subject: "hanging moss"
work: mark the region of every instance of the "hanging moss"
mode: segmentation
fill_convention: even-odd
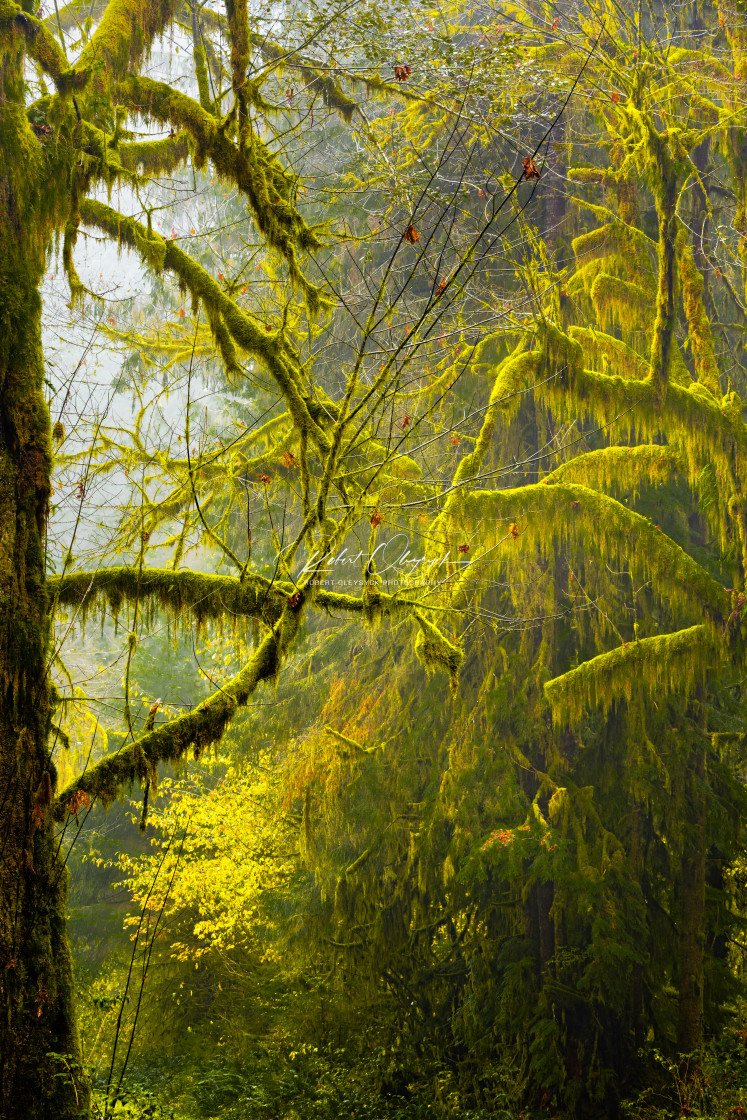
[[[166,84],[136,75],[131,75],[115,87],[114,97],[133,111],[143,111],[144,106],[154,119],[177,128],[187,130],[194,141],[196,162],[199,167],[209,158],[219,174],[234,184],[245,194],[254,214],[259,229],[269,245],[285,259],[292,281],[301,287],[311,310],[317,311],[321,304],[321,291],[306,279],[298,268],[296,250],[313,251],[321,246],[317,236],[305,222],[290,199],[294,182],[256,134],[244,145],[237,146],[229,138],[217,119],[192,98]]]
[[[608,265],[614,262],[634,281],[652,295],[655,291],[654,275],[650,260],[650,251],[655,246],[644,232],[629,224],[618,220],[609,222],[594,230],[576,237],[571,244],[578,263],[582,263],[586,257],[595,257],[604,261]]]
[[[72,72],[60,46],[41,20],[29,12],[24,11],[12,0],[0,0],[0,37],[9,31],[14,31],[23,35],[27,52],[42,69],[53,78],[60,92],[67,92],[71,89],[80,87],[83,79]]]
[[[158,727],[86,770],[58,795],[54,807],[54,818],[59,821],[65,820],[76,795],[81,791],[107,805],[112,803],[125,789],[137,781],[144,785],[159,762],[177,763],[191,748],[198,758],[205,749],[219,741],[238,708],[245,705],[261,681],[275,678],[288,648],[298,629],[302,612],[287,608],[280,619],[263,640],[245,667],[230,681],[190,712]]]
[[[319,91],[326,106],[336,110],[347,123],[351,122],[353,114],[357,106],[357,102],[346,95],[336,81],[330,75],[323,73],[316,64],[297,53],[283,48],[255,33],[250,35],[250,40],[260,51],[264,58],[271,62],[279,63],[282,70],[287,69],[301,74],[307,83],[304,92],[312,94]]]
[[[149,235],[146,227],[96,200],[86,199],[81,204],[81,221],[102,230],[113,238],[139,251],[146,261],[156,270],[163,268],[173,272],[190,291],[194,298],[205,302],[209,316],[222,318],[234,341],[243,349],[261,361],[275,379],[285,396],[289,410],[299,430],[307,433],[322,451],[328,451],[328,439],[311,414],[312,409],[320,419],[325,416],[329,421],[330,415],[324,401],[308,397],[301,387],[301,376],[287,345],[278,333],[266,331],[252,316],[240,309],[234,301],[210,275],[172,240],[166,240],[155,233]]]
[[[83,617],[97,607],[106,607],[113,617],[117,616],[124,602],[151,601],[172,618],[189,617],[200,627],[209,620],[220,619],[226,615],[251,617],[274,622],[281,613],[291,589],[282,585],[273,585],[259,577],[235,578],[200,573],[189,570],[176,572],[169,569],[148,568],[144,573],[137,567],[102,569],[94,573],[80,572],[50,579],[47,585],[50,600],[62,606],[81,608]]]
[[[622,377],[642,379],[648,376],[648,362],[626,343],[605,332],[599,330],[571,325],[568,331],[569,337],[581,344],[588,364],[597,369],[602,365],[602,372],[611,372]]]
[[[509,419],[515,416],[521,404],[522,395],[532,392],[537,374],[538,366],[537,362],[538,356],[536,352],[528,351],[522,353],[509,355],[500,365],[496,374],[490,400],[492,408],[504,411]]]
[[[546,683],[543,690],[553,709],[553,720],[556,726],[577,725],[589,710],[600,707],[605,715],[614,703],[631,700],[634,695],[644,697],[676,694],[684,698],[689,697],[710,672],[719,670],[718,644],[711,629],[703,625],[696,625],[684,630],[631,642],[587,661],[578,667]]]
[[[188,135],[187,131],[180,131],[173,137],[167,137],[161,140],[139,142],[121,143],[117,150],[123,167],[132,172],[140,171],[144,174],[153,176],[172,172],[187,160],[189,154]]]
[[[452,524],[475,534],[479,531],[481,547],[486,550],[502,542],[501,548],[514,553],[528,549],[532,552],[539,546],[545,556],[566,542],[581,543],[608,559],[626,557],[633,570],[651,579],[658,596],[671,595],[695,608],[716,627],[723,625],[731,610],[729,594],[700,565],[655,525],[609,496],[578,485],[551,483],[500,491],[472,491],[462,495],[451,511]],[[510,525],[517,526],[517,536],[510,532]]]
[[[642,330],[648,322],[651,304],[651,294],[634,282],[623,279],[601,271],[596,277],[592,285],[590,294],[599,323],[606,326],[614,326],[618,325],[628,332]]]
[[[679,261],[683,300],[695,366],[697,381],[719,401],[721,394],[719,372],[714,350],[710,326],[703,300],[704,280],[696,265],[691,247],[687,241],[684,228],[678,236]]]
[[[687,472],[687,460],[681,450],[673,446],[644,444],[632,447],[624,446],[611,446],[580,455],[549,473],[542,481],[546,484],[577,482],[586,487],[618,493],[636,493],[646,486],[665,484],[674,474]]]
[[[538,382],[537,394],[565,420],[585,414],[604,427],[614,424],[617,439],[629,438],[651,442],[663,437],[679,442],[687,458],[690,483],[694,485],[705,463],[713,462],[722,478],[730,477],[733,469],[739,475],[747,464],[747,430],[741,419],[741,407],[727,409],[722,402],[716,402],[708,391],[690,380],[688,387],[670,384],[663,402],[654,390],[651,381],[634,381],[585,369],[577,369],[574,377],[569,376],[567,365],[561,367],[555,377]]]
[[[154,39],[167,27],[174,15],[176,5],[175,0],[109,0],[103,12],[102,17],[87,46],[83,49],[76,65],[78,72],[88,72],[92,76],[94,88],[102,88],[105,84],[122,77],[147,54]]]

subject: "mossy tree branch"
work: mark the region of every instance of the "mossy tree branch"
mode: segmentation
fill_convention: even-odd
[[[680,602],[689,602],[693,610],[716,626],[723,625],[730,612],[730,593],[708,574],[702,566],[648,519],[636,513],[609,496],[580,485],[558,483],[526,486],[502,491],[473,491],[463,494],[453,507],[452,520],[466,522],[470,527],[483,526],[484,545],[506,539],[504,548],[515,550],[539,544],[547,553],[555,542],[566,540],[582,541],[601,555],[625,557],[632,569],[651,576],[657,594],[674,594]],[[519,535],[514,541],[507,531],[511,523],[518,527]]]
[[[709,670],[717,672],[720,667],[719,645],[711,629],[704,625],[696,625],[684,630],[634,641],[591,659],[574,669],[547,682],[544,687],[545,698],[551,703],[555,726],[577,725],[589,710],[600,707],[605,715],[614,703],[631,700],[634,695],[644,698],[654,694],[661,696],[676,694],[686,698],[703,682]]]
[[[219,314],[235,343],[262,363],[277,383],[286,400],[290,414],[299,430],[306,432],[323,454],[329,449],[328,439],[319,422],[329,418],[329,410],[305,393],[292,351],[284,342],[281,332],[268,332],[255,318],[239,308],[235,302],[203,268],[171,240],[166,240],[133,218],[126,217],[97,200],[87,199],[80,204],[81,220],[86,224],[98,228],[114,239],[138,252],[155,271],[168,270],[190,291],[195,300],[199,300],[207,307],[209,319]]]
[[[249,201],[261,232],[270,247],[279,253],[286,262],[291,279],[300,286],[311,309],[315,310],[320,306],[321,292],[302,275],[297,260],[297,248],[310,252],[320,247],[319,238],[306,223],[291,200],[292,182],[280,163],[268,150],[258,136],[253,135],[244,143],[234,144],[227,135],[224,124],[194,99],[166,84],[136,75],[130,75],[114,88],[113,94],[116,101],[134,112],[147,113],[158,121],[189,132],[195,144],[195,160],[199,167],[209,158],[220,175],[236,185]]]
[[[234,678],[191,711],[148,732],[83,772],[58,794],[54,804],[54,819],[61,822],[68,817],[80,791],[108,805],[136,781],[147,783],[159,762],[177,763],[192,748],[197,758],[205,749],[219,741],[238,708],[246,705],[260,682],[275,678],[298,633],[307,591],[302,591],[300,603],[283,598],[282,612],[245,666]],[[415,601],[381,593],[375,586],[370,586],[360,598],[314,588],[313,599],[316,607],[364,616],[369,623],[386,616],[394,620],[409,616],[417,622],[421,635],[418,651],[428,665],[447,671],[453,686],[462,655],[420,612]],[[186,600],[191,611],[213,618],[234,607],[251,611],[256,589],[244,587],[240,581],[218,577],[202,577],[195,573],[152,572],[146,569],[142,574],[139,592],[141,598],[151,591],[170,608],[173,604],[183,611]],[[92,576],[80,573],[56,583],[61,602],[78,603],[93,579],[91,595],[108,597],[115,603],[138,594],[137,570],[123,569]],[[208,594],[200,595],[200,580],[207,579]]]

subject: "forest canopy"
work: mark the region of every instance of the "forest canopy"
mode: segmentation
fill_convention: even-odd
[[[745,776],[747,592],[747,352],[747,14],[742,3],[577,0],[483,4],[317,0],[262,8],[240,0],[88,0],[67,5],[0,0],[0,662],[1,916],[0,1115],[10,1120],[294,1118],[730,1117],[747,1115]]]

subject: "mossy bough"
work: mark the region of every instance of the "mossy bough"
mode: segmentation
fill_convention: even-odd
[[[577,725],[588,710],[600,707],[605,715],[615,702],[630,701],[635,694],[645,698],[653,693],[660,696],[676,694],[686,698],[692,695],[697,685],[704,681],[709,670],[718,671],[720,665],[719,646],[711,629],[704,625],[696,625],[684,630],[634,641],[586,661],[577,668],[547,682],[544,687],[545,696],[552,707],[554,724],[558,726]]]
[[[170,270],[194,297],[207,306],[209,319],[220,316],[232,338],[239,347],[259,360],[273,377],[284,395],[290,412],[299,430],[307,433],[324,454],[329,450],[329,443],[321,425],[336,413],[336,406],[323,400],[315,400],[305,392],[294,353],[284,341],[281,332],[269,332],[252,316],[240,309],[234,301],[203,268],[171,240],[167,240],[134,219],[126,217],[99,201],[87,199],[79,205],[82,223],[98,228],[114,239],[136,250],[155,271]]]
[[[55,800],[53,810],[55,821],[65,821],[75,797],[81,791],[107,805],[113,802],[125,789],[136,781],[147,782],[160,762],[178,762],[191,748],[197,758],[205,749],[219,741],[238,708],[246,704],[260,682],[276,676],[290,644],[297,633],[302,612],[286,608],[281,617],[265,637],[247,664],[234,678],[190,712],[158,727],[93,766],[68,785]]]
[[[505,548],[516,550],[539,544],[546,555],[559,541],[582,541],[596,552],[607,557],[626,557],[632,569],[654,578],[657,594],[673,594],[681,601],[688,602],[710,621],[712,627],[723,626],[731,611],[730,593],[715,580],[690,556],[654,524],[609,496],[580,485],[557,484],[533,485],[501,491],[472,491],[460,496],[451,509],[452,520],[469,526],[471,533],[479,524],[484,527],[481,543],[486,547],[505,539]],[[516,539],[507,531],[510,524],[518,526]]]
[[[285,259],[292,281],[300,286],[311,310],[317,311],[321,304],[321,292],[303,276],[296,259],[296,250],[313,251],[321,246],[318,237],[306,223],[291,200],[293,182],[276,157],[272,155],[257,135],[251,135],[244,143],[236,145],[228,137],[221,123],[197,101],[164,83],[131,74],[114,88],[114,99],[132,111],[145,113],[159,121],[187,131],[194,141],[195,161],[199,167],[209,158],[220,175],[236,185],[249,201],[260,231],[269,245]]]

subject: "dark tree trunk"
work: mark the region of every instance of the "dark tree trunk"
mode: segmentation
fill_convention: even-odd
[[[89,1106],[73,1009],[72,967],[65,927],[65,878],[49,808],[56,778],[47,750],[53,700],[48,673],[49,621],[45,587],[44,539],[50,490],[51,456],[49,414],[44,395],[43,362],[40,337],[41,301],[38,289],[51,225],[49,158],[29,126],[22,105],[21,58],[5,45],[2,51],[0,135],[0,853],[0,1115],[5,1120],[66,1120],[87,1115]]]
[[[638,962],[634,962],[632,968],[632,1004],[634,1039],[637,1050],[644,1045],[643,1015],[643,972],[642,965]],[[641,857],[641,808],[640,801],[636,800],[633,807],[633,821],[631,858],[635,882],[640,886],[642,862]]]
[[[687,777],[686,805],[688,810],[682,859],[682,877],[678,1044],[681,1053],[691,1053],[699,1049],[702,1043],[705,921],[706,814],[705,791],[705,751],[702,745],[694,744]]]

